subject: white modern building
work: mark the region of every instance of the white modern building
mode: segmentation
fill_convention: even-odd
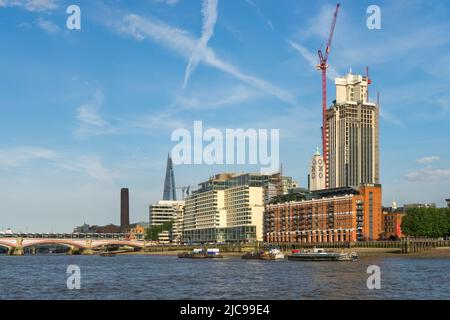
[[[178,243],[181,241],[181,237],[183,228],[183,221],[184,209],[185,201],[171,201],[161,200],[154,204],[150,205],[149,210],[149,225],[152,226],[161,225],[168,222],[173,222],[171,236],[172,237],[171,241],[174,243]]]
[[[251,187],[243,185],[219,189],[213,188],[199,192],[195,192],[186,199],[183,232],[183,243],[189,243],[228,242],[242,242],[263,241],[263,235],[264,191],[263,187]]]
[[[293,179],[292,177],[284,176],[282,177],[283,193],[284,194],[288,194],[289,192],[289,190],[298,188],[299,186],[298,182],[294,180]],[[273,194],[271,198],[278,195],[276,192],[275,194]]]

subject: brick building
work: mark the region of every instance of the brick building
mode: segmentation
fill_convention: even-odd
[[[398,207],[396,202],[394,201],[391,207],[383,207],[383,219],[384,231],[382,237],[383,240],[390,240],[399,239],[404,236],[401,229],[402,218],[406,215],[406,210],[409,208],[416,208],[427,207],[430,205],[420,204],[414,204],[407,205],[403,207]]]
[[[358,188],[347,187],[299,193],[296,200],[291,197],[279,198],[266,206],[265,217],[265,241],[270,242],[349,242],[371,240],[379,240],[383,231],[381,185],[367,184]]]
[[[382,239],[386,240],[399,239],[404,236],[402,232],[401,227],[402,219],[405,215],[403,208],[392,210],[391,208],[383,209],[383,217],[384,231],[382,237]]]

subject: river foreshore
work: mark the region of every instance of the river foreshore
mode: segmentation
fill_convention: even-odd
[[[360,257],[371,257],[375,256],[384,257],[414,257],[421,258],[419,257],[430,258],[450,258],[450,247],[440,247],[431,249],[417,253],[406,254],[402,254],[400,248],[360,248],[344,249],[343,252],[357,252]],[[179,253],[187,251],[178,250],[180,251],[162,251],[148,252],[150,251],[142,252],[135,252],[121,253],[128,255],[144,255],[167,256],[177,256]],[[225,257],[238,257],[242,256],[243,252],[220,252]],[[330,250],[330,251],[341,252],[338,249]],[[283,252],[286,254],[290,254],[290,252]]]

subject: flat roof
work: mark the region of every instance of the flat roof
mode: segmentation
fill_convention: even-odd
[[[351,187],[340,187],[338,188],[334,188],[318,190],[312,191],[311,194],[322,197],[330,197],[343,195],[354,194],[360,194],[359,190],[357,188]]]

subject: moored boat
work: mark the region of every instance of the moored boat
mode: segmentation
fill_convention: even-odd
[[[183,252],[178,254],[178,258],[187,258],[196,259],[215,258],[223,258],[223,257],[220,253],[219,249],[206,249],[208,250],[200,249],[194,249],[190,252]]]
[[[240,258],[244,259],[265,260],[275,260],[284,259],[284,254],[278,249],[270,249],[269,251],[249,252],[245,254]]]
[[[356,252],[347,253],[341,252],[342,253],[332,252],[327,252],[323,249],[314,248],[312,251],[308,250],[293,250],[291,255],[288,256],[288,260],[295,261],[355,261],[359,258]]]

